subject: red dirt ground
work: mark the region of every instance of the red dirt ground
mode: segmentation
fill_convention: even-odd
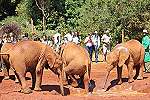
[[[3,74],[4,73],[0,72],[0,100],[103,100],[127,100],[125,99],[132,100],[139,100],[143,99],[146,100],[150,100],[150,73],[145,73],[144,76],[144,80],[136,80],[132,83],[129,84],[127,81],[127,70],[125,67],[123,70],[123,81],[124,81],[122,85],[115,85],[116,73],[116,69],[113,70],[110,75],[106,87],[110,87],[108,91],[106,92],[105,93],[102,89],[102,87],[104,83],[106,71],[105,70],[106,64],[102,62],[100,62],[100,63],[92,65],[91,79],[93,80],[92,84],[93,83],[95,82],[95,86],[93,90],[93,93],[89,95],[82,94],[82,90],[84,89],[78,88],[74,88],[70,86],[65,86],[65,93],[68,95],[64,97],[60,95],[59,85],[58,81],[58,77],[50,71],[49,70],[45,70],[43,76],[42,87],[42,91],[40,92],[33,91],[33,93],[29,94],[25,94],[18,92],[20,89],[20,85],[13,80],[14,76],[12,75],[14,75],[12,71],[10,71],[11,75],[11,79],[9,80],[2,80],[3,78]],[[27,83],[31,88],[31,77],[30,73],[27,73]]]

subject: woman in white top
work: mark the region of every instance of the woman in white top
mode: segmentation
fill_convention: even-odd
[[[92,55],[94,48],[93,42],[91,38],[91,34],[89,33],[87,37],[86,37],[84,42],[86,46],[86,48],[89,53],[91,61],[92,61]]]

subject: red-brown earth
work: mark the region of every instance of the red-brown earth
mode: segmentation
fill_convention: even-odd
[[[95,82],[95,86],[93,85],[92,86],[94,87],[93,92],[92,94],[86,95],[82,93],[82,90],[84,89],[78,88],[74,88],[70,86],[65,86],[65,94],[66,92],[67,96],[61,96],[60,93],[59,85],[58,81],[58,77],[50,71],[48,70],[44,70],[42,85],[42,91],[38,92],[37,91],[33,91],[33,93],[29,94],[25,94],[18,92],[20,89],[20,85],[13,80],[14,76],[13,72],[11,71],[10,70],[11,75],[11,79],[9,80],[3,80],[3,74],[4,73],[0,72],[0,100],[64,100],[62,99],[69,100],[115,100],[139,100],[143,99],[146,100],[150,100],[150,73],[144,73],[144,80],[136,80],[132,83],[129,84],[127,81],[127,68],[123,68],[123,81],[124,81],[122,85],[115,85],[116,73],[116,69],[112,70],[107,83],[106,87],[110,87],[108,91],[106,92],[103,91],[102,88],[105,79],[106,71],[105,66],[106,68],[106,64],[102,62],[100,62],[97,64],[93,63],[92,67],[91,78],[93,80],[92,83],[94,84]],[[31,88],[31,77],[30,73],[27,73],[27,83]]]

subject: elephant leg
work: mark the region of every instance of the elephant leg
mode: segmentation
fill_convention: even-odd
[[[88,94],[89,90],[89,76],[87,72],[84,74],[84,79],[83,79],[85,91],[86,94]]]
[[[138,80],[142,80],[143,78],[143,76],[144,72],[143,74],[144,68],[144,64],[143,62],[140,66],[139,70],[139,74],[137,78]]]
[[[120,85],[121,83],[122,85],[122,67],[117,66],[117,76],[118,82],[116,83]]]
[[[63,79],[63,84],[68,84],[68,76],[72,79],[70,76],[73,74],[73,63],[71,62],[67,65],[69,66],[64,67],[62,71],[63,77],[62,75]]]
[[[128,67],[128,82],[130,83],[134,82],[133,75],[133,67],[134,63],[133,62],[129,62]]]
[[[36,70],[36,81],[34,90],[37,91],[41,91],[41,88],[40,88],[42,81],[43,70],[43,66],[39,71],[38,67]]]
[[[32,80],[32,91],[35,87],[36,77],[36,75],[35,71],[33,71],[31,72]]]
[[[36,81],[34,90],[37,91],[41,91],[42,90],[40,86],[41,86],[42,80],[43,71],[46,59],[45,61],[45,58],[41,58],[36,67]]]
[[[76,87],[78,87],[78,84],[76,79],[74,75],[69,75],[69,77],[70,77],[72,81],[71,86]]]
[[[16,72],[17,75],[16,75],[20,81],[19,81],[22,87],[21,88],[21,92],[25,94],[27,94],[32,93],[31,89],[27,86],[25,78],[25,73],[23,72],[19,72],[17,69]]]
[[[26,82],[25,77],[23,74],[19,73],[18,74],[22,87],[21,90],[21,92],[27,94],[32,93],[31,89],[28,87]]]
[[[26,71],[26,67],[24,63],[20,63],[19,61],[19,63],[15,62],[14,64],[13,62],[13,66],[15,70],[16,75],[20,81],[20,83],[22,87],[21,88],[21,92],[27,94],[32,93],[31,89],[28,87],[25,79]]]

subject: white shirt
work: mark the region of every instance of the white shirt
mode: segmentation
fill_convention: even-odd
[[[100,38],[98,34],[94,34],[96,35],[92,35],[92,40],[94,45],[100,47]]]
[[[49,44],[48,43],[47,39],[46,41],[42,39],[41,42],[45,44]]]
[[[69,33],[65,35],[64,38],[68,39],[65,41],[70,42],[74,39],[73,38],[72,35]]]
[[[74,36],[72,42],[75,42],[73,43],[79,44],[79,39],[76,35],[75,38]]]
[[[85,39],[84,44],[85,42],[85,45],[90,47],[94,44],[92,42],[88,42],[89,38],[89,37],[88,35]]]
[[[110,37],[105,34],[104,34],[101,39],[103,39],[101,40],[105,43],[110,43]]]

